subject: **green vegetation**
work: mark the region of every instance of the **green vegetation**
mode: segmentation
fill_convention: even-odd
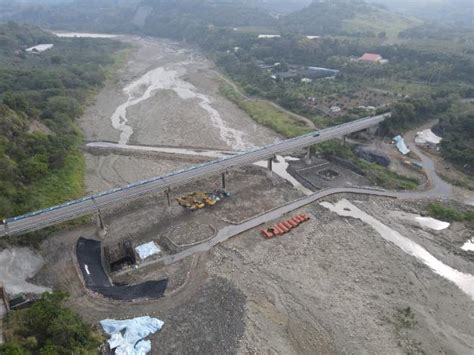
[[[91,94],[101,86],[107,75],[107,67],[114,63],[113,52],[123,47],[120,43],[107,40],[71,39],[60,39],[37,28],[10,24],[0,25],[0,66],[0,217],[9,217],[76,198],[83,194],[83,184],[84,164],[79,148],[81,141],[81,134],[74,121],[82,112]],[[25,48],[42,43],[54,43],[53,48],[41,53],[25,53]]]
[[[409,306],[403,308],[397,308],[393,315],[387,318],[388,321],[393,324],[395,332],[397,336],[398,340],[398,344],[403,350],[405,354],[424,354],[423,348],[422,344],[418,341],[411,335],[411,331],[414,329],[417,324],[416,316],[411,307]]]
[[[339,0],[337,1],[315,1],[307,7],[299,11],[293,13],[281,19],[280,25],[285,32],[294,32],[312,35],[322,35],[333,34],[364,37],[396,38],[401,31],[421,23],[421,21],[389,11],[384,8],[377,5],[355,0]]]
[[[347,146],[342,145],[340,141],[332,140],[320,144],[316,146],[317,152],[327,157],[335,156],[346,160],[353,163],[371,182],[386,189],[395,190],[412,190],[417,188],[419,184],[419,180],[400,175],[380,165],[358,158],[351,149]]]
[[[400,33],[421,23],[420,20],[410,17],[406,17],[383,9],[375,8],[373,10],[365,13],[359,13],[351,19],[344,21],[342,27],[343,32],[351,34],[356,33],[362,33],[376,35],[381,38],[396,39]]]
[[[443,156],[463,170],[472,175],[474,172],[474,112],[469,112],[471,113],[456,115],[448,115],[442,118],[438,127],[444,138],[441,144]]]
[[[446,114],[451,107],[455,98],[453,96],[437,94],[435,95],[421,95],[398,102],[392,105],[392,119],[385,121],[380,125],[381,131],[384,135],[392,136],[406,130],[420,125],[429,120],[439,118]]]
[[[220,92],[231,101],[233,102],[242,109],[257,122],[272,129],[276,132],[288,138],[295,137],[309,132],[310,130],[301,126],[301,122],[296,121],[287,114],[278,110],[268,102],[256,99],[257,100],[248,99],[239,94],[232,86],[226,83],[222,83],[220,87]]]
[[[405,308],[398,308],[396,314],[395,312],[394,321],[394,322],[398,332],[402,329],[407,329],[412,328],[416,325],[417,321],[416,321],[414,312],[412,310],[409,306]]]
[[[101,335],[92,331],[90,327],[82,321],[76,313],[64,306],[64,302],[67,297],[65,293],[56,292],[52,293],[44,293],[41,298],[28,309],[10,312],[6,320],[4,332],[6,343],[0,346],[0,353],[7,355],[52,354],[62,355],[77,354],[95,354],[102,341]]]
[[[462,211],[444,204],[440,203],[433,203],[428,206],[429,215],[435,218],[445,221],[451,222],[456,221],[461,222],[465,221],[474,222],[474,210]]]

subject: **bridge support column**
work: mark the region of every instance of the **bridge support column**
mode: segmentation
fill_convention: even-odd
[[[100,210],[98,210],[97,215],[97,235],[99,238],[103,238],[105,237],[107,233],[107,229],[105,224],[103,220],[102,214],[101,214]]]
[[[222,185],[222,190],[226,191],[226,182],[225,173],[226,172],[222,173],[221,177]]]
[[[342,138],[342,145],[345,146],[346,144],[346,135],[343,135]]]
[[[272,177],[273,165],[273,157],[267,160],[267,175],[270,179]]]
[[[167,201],[167,207],[169,211],[171,208],[170,190],[171,189],[167,189],[165,192],[166,197]]]
[[[311,155],[312,157],[311,150],[311,146],[308,146],[307,149],[305,159],[306,164],[310,164],[311,162]]]
[[[9,236],[10,235],[9,230],[9,226],[7,222],[5,220],[4,227],[4,228],[6,236]]]

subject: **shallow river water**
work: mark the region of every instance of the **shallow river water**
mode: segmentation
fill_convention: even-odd
[[[198,100],[201,108],[207,112],[211,124],[219,130],[220,139],[235,150],[247,150],[256,147],[245,140],[245,133],[239,130],[229,127],[224,120],[221,115],[212,105],[213,100],[209,96],[199,92],[197,88],[192,84],[182,79],[185,72],[180,72],[162,67],[158,67],[147,72],[139,78],[125,87],[123,91],[128,98],[126,102],[117,107],[111,118],[113,128],[121,131],[119,144],[127,144],[134,131],[132,126],[128,124],[127,110],[131,107],[147,100],[155,94],[157,90],[173,90],[181,100]]]

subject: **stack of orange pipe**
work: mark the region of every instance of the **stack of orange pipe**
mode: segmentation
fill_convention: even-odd
[[[310,219],[309,215],[304,214],[300,214],[295,216],[290,219],[276,224],[268,228],[261,230],[261,233],[265,238],[270,239],[277,236],[282,235],[288,232],[302,223]]]

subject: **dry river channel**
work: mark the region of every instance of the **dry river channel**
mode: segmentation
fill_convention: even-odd
[[[225,151],[240,151],[275,142],[279,137],[267,128],[258,125],[246,114],[219,94],[219,76],[214,70],[213,64],[201,55],[197,50],[167,40],[122,36],[118,39],[133,46],[126,63],[118,72],[114,80],[109,81],[106,86],[97,96],[95,104],[89,107],[79,122],[87,141],[105,141],[125,145],[163,146],[179,148],[204,148]],[[120,155],[94,156],[86,153],[87,169],[88,173],[86,183],[89,192],[99,191],[134,181],[160,175],[189,165],[182,162],[152,162],[148,159],[133,158]]]

